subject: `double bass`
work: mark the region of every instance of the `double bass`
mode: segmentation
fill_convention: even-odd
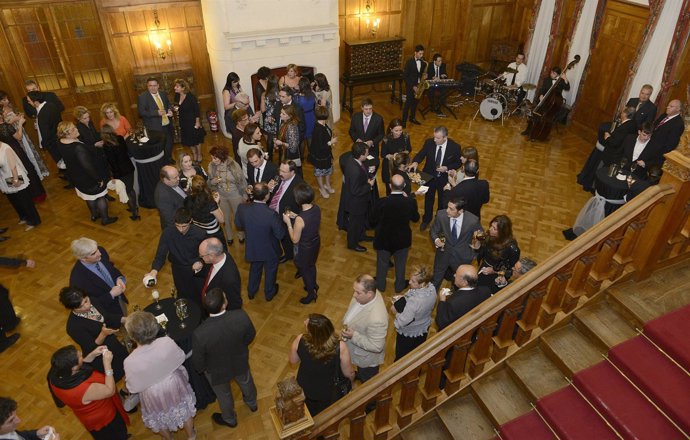
[[[532,113],[526,131],[527,136],[531,140],[545,141],[549,135],[556,118],[562,107],[564,100],[560,91],[560,83],[564,80],[560,75],[553,83],[541,101],[532,109]],[[563,71],[571,70],[581,59],[580,55],[575,55],[574,60],[569,63]]]

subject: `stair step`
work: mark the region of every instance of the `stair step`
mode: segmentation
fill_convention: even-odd
[[[578,393],[573,387],[569,386],[538,401],[537,408],[547,421],[549,425],[556,433],[559,438],[573,440],[613,439],[618,438],[616,434]]]
[[[488,440],[494,438],[495,434],[494,428],[491,422],[486,417],[472,395],[468,393],[446,402],[436,410],[440,418],[455,440]]]
[[[402,440],[415,440],[419,439],[438,440],[452,440],[453,436],[448,432],[444,424],[436,414],[432,412],[432,417],[426,420],[414,424],[408,429],[402,432],[400,436]]]
[[[618,313],[605,301],[600,302],[580,309],[575,314],[577,318],[586,328],[590,335],[596,337],[609,348],[629,339],[637,335],[634,329],[626,320],[625,317]]]
[[[496,426],[501,425],[526,413],[532,409],[528,398],[524,394],[517,383],[513,380],[506,369],[502,369],[480,379],[473,384],[472,388],[481,405],[487,409],[490,418]]]
[[[641,335],[615,347],[609,352],[609,359],[672,419],[679,426],[686,432],[690,434],[690,400],[687,396],[690,392],[690,377],[646,339]]]
[[[533,410],[526,414],[501,426],[500,431],[501,438],[504,440],[557,440],[557,438],[537,413]]]
[[[552,361],[571,375],[579,371],[589,367],[602,360],[602,353],[594,343],[575,328],[571,323],[552,332],[546,333],[542,338],[542,348]]]
[[[690,337],[690,305],[688,305],[654,320],[645,325],[644,330],[645,334],[657,344],[687,371],[690,371]]]
[[[605,361],[576,374],[573,382],[577,387],[618,432],[625,438],[644,440],[670,439],[681,439],[683,435],[637,390],[609,363]]]
[[[526,351],[521,352],[512,357],[507,360],[507,364],[513,372],[516,377],[523,385],[534,401],[568,385],[563,373],[548,357],[539,347],[535,347]]]

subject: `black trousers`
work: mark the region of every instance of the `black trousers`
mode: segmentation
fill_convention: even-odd
[[[18,319],[15,312],[12,304],[9,297],[9,292],[7,288],[0,284],[0,332],[4,332],[14,328],[17,324]]]
[[[347,238],[348,248],[353,249],[359,246],[359,241],[362,239],[365,232],[366,218],[366,213],[356,214],[350,213],[348,217]]]
[[[31,197],[28,187],[27,188],[18,192],[5,194],[17,213],[20,219],[26,221],[27,225],[35,226],[41,223],[40,215],[36,209]]]
[[[408,119],[408,113],[409,115],[409,119],[416,119],[416,111],[418,103],[418,99],[415,99],[415,94],[413,89],[407,89],[406,99],[403,108],[403,115],[402,122],[405,123]]]
[[[423,335],[415,337],[408,337],[403,335],[399,333],[396,333],[396,337],[395,358],[396,361],[412,351],[420,345],[424,343],[427,339],[428,333],[424,333]]]
[[[114,419],[109,424],[97,431],[89,431],[94,440],[127,440],[128,436],[127,428],[125,423],[119,412],[116,411]]]

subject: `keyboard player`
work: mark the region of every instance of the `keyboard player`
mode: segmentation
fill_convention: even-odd
[[[446,66],[440,53],[435,53],[432,58],[432,62],[427,66],[427,80],[432,81],[449,78],[446,71]],[[435,112],[438,117],[445,117],[446,115],[441,112],[440,103],[440,95],[442,92],[436,88],[432,87],[427,91],[431,110]]]

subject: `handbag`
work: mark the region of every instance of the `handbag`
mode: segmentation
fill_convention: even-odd
[[[339,345],[337,346],[335,357],[336,361],[333,379],[333,383],[332,402],[334,402],[345,396],[347,394],[352,390],[352,382],[342,374],[340,366],[339,349]]]

